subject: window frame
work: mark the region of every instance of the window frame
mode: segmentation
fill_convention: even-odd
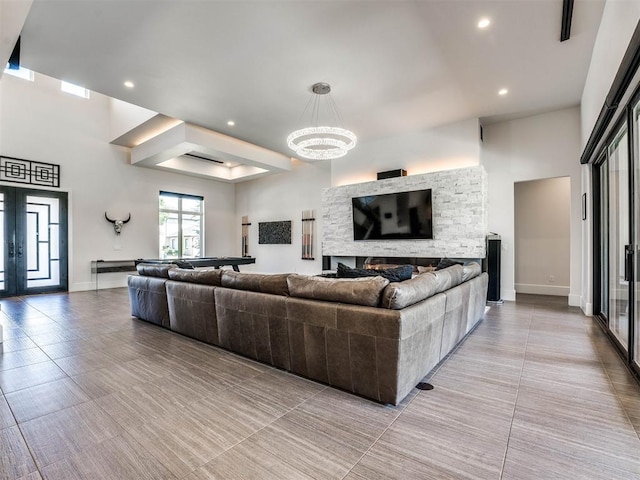
[[[159,255],[161,259],[170,258],[203,258],[205,255],[204,242],[204,197],[196,195],[178,193],[174,192],[160,191],[158,198],[159,243]],[[183,216],[194,216],[199,217],[199,233],[198,237],[199,247],[199,256],[185,256],[185,238],[183,232]],[[161,245],[160,230],[164,224],[162,221],[162,214],[171,215],[177,215],[177,221],[178,229],[176,242],[177,250],[177,257],[167,255],[163,248],[167,246],[172,249],[174,237],[168,244],[166,234],[164,238],[165,245]],[[162,198],[170,197],[177,198],[178,202],[178,209],[170,208],[162,208]],[[183,203],[184,199],[189,200],[195,200],[199,202],[199,211],[184,210]],[[196,238],[195,236],[188,238]]]

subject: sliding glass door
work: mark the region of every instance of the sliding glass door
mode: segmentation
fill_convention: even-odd
[[[597,197],[594,207],[597,217],[595,238],[599,274],[596,278],[596,300],[598,308],[596,312],[633,368],[640,374],[640,100],[636,100],[625,119],[610,140],[594,168],[594,193]]]
[[[629,283],[631,273],[628,268],[630,259],[632,254],[629,224],[630,201],[629,190],[630,173],[629,164],[627,128],[626,124],[618,133],[609,147],[608,162],[608,242],[608,289],[609,293],[608,310],[609,329],[624,349],[628,350],[629,332]]]
[[[632,222],[634,233],[633,240],[635,255],[633,279],[635,280],[634,285],[634,305],[633,326],[632,330],[633,334],[632,363],[640,372],[640,101],[637,101],[633,109],[631,116],[631,136],[633,140],[631,153],[634,176],[633,215]]]

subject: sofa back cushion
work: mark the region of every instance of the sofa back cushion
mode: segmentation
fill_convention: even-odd
[[[224,287],[242,290],[246,290],[263,293],[288,296],[289,292],[287,278],[291,274],[262,274],[237,272],[230,270],[222,270],[221,285]]]
[[[221,282],[222,270],[213,268],[191,269],[175,268],[168,271],[168,277],[172,280],[215,286],[220,286]]]
[[[465,282],[480,275],[482,273],[482,269],[480,265],[476,262],[472,262],[467,265],[463,266],[463,272],[462,281]]]
[[[375,307],[379,305],[382,291],[390,281],[379,276],[349,279],[343,278],[326,278],[292,274],[287,278],[290,296],[297,297]]]
[[[169,275],[168,274],[169,270],[177,268],[177,266],[173,264],[147,264],[141,263],[136,266],[137,273],[142,276],[155,277],[168,279]]]
[[[462,283],[463,273],[463,267],[458,264],[439,270],[430,273],[436,277],[436,293],[439,293],[454,287]]]
[[[411,279],[395,283],[390,283],[384,290],[382,296],[381,307],[390,309],[398,310],[414,304],[426,299],[435,294],[438,286],[436,276],[432,273],[425,273],[416,276]]]

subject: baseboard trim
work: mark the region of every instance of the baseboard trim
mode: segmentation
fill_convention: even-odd
[[[98,285],[98,289],[104,289],[126,287],[127,285],[127,277],[119,279],[111,280],[104,279],[99,279]],[[69,290],[71,292],[87,291],[96,289],[96,282],[79,282],[70,285]]]
[[[502,290],[502,300],[507,301],[516,301],[516,291],[515,289],[513,290]]]
[[[515,290],[517,293],[530,294],[546,295],[559,296],[569,296],[570,290],[571,289],[567,286],[543,285],[525,284],[515,284]]]
[[[569,294],[568,299],[568,304],[571,306],[576,306],[581,307],[582,305],[582,299],[580,295],[573,294]]]

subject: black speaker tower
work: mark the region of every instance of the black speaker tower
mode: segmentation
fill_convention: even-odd
[[[500,291],[501,287],[500,282],[500,275],[501,263],[500,259],[501,249],[501,240],[499,235],[492,234],[487,237],[487,247],[486,268],[489,278],[488,284],[487,299],[487,303],[499,304],[503,303]]]

